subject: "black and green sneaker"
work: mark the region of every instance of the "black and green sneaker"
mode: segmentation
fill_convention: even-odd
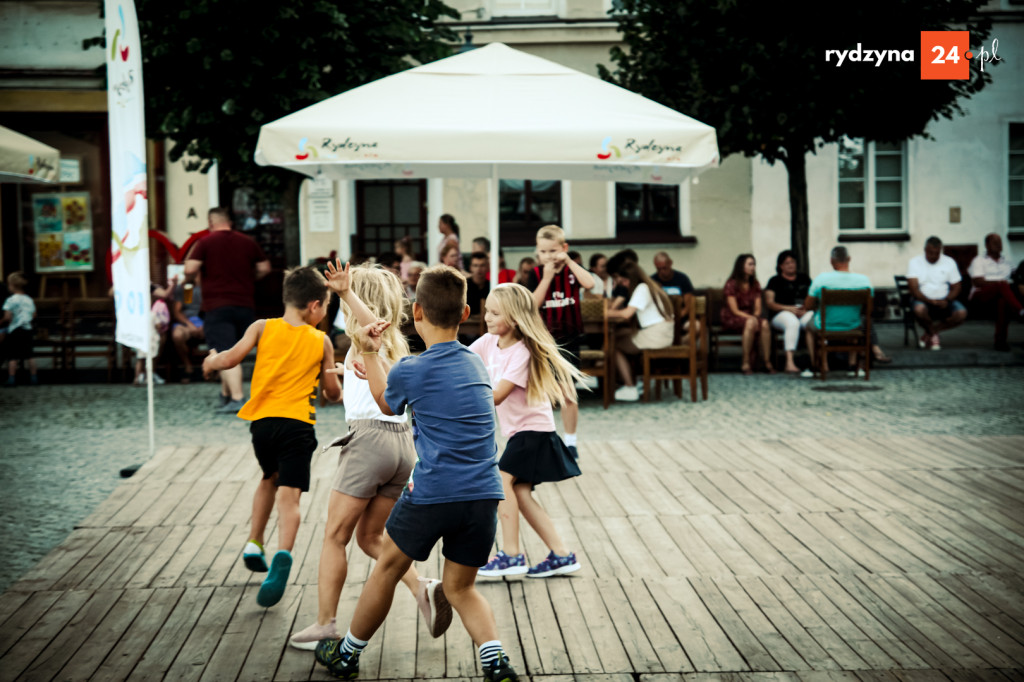
[[[315,660],[327,668],[329,673],[340,679],[347,680],[357,679],[359,672],[359,654],[354,652],[350,654],[343,653],[340,649],[342,640],[334,639],[324,639],[319,642],[315,650]]]
[[[518,682],[518,677],[514,669],[510,666],[508,657],[504,656],[499,656],[499,658],[491,662],[491,664],[484,669],[484,682]]]

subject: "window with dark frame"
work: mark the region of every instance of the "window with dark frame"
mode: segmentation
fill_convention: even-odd
[[[1008,227],[1011,232],[1024,233],[1024,123],[1009,123],[1009,156]]]
[[[357,233],[353,237],[354,255],[369,257],[392,251],[397,240],[409,236],[414,255],[421,260],[426,254],[427,239],[426,228],[426,182],[422,180],[368,180],[356,182],[357,194]]]
[[[680,238],[680,206],[679,187],[675,185],[663,185],[632,183],[616,183],[616,230],[617,238],[633,241],[655,241],[661,239],[671,240]]]
[[[502,245],[521,246],[534,244],[537,230],[546,225],[553,224],[561,225],[561,182],[552,180],[501,180],[499,190],[499,222]]]

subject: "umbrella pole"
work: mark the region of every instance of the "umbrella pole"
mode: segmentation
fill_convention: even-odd
[[[488,184],[488,232],[491,245],[490,272],[491,287],[497,286],[500,266],[499,215],[499,186],[498,169],[496,164],[492,164],[492,172]]]
[[[153,359],[150,353],[147,352],[145,360],[145,367],[147,383],[148,423],[149,447],[149,453],[151,459],[154,456],[155,450],[155,416],[153,386]],[[151,335],[155,330],[150,330]]]

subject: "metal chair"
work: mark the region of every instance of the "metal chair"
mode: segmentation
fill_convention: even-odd
[[[904,346],[909,345],[909,341],[913,341],[917,334],[916,325],[916,319],[914,314],[912,298],[907,277],[900,275],[895,275],[894,278],[899,298],[899,304],[903,314],[904,334]]]

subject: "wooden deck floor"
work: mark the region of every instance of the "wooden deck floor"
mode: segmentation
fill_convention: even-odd
[[[955,681],[1024,679],[1024,437],[840,439],[633,441],[580,444],[583,477],[537,490],[585,568],[569,578],[487,582],[481,587],[495,611],[502,639],[520,672],[552,682],[674,682],[685,680]],[[316,605],[316,572],[334,455],[317,456],[290,584],[282,603],[266,611],[254,603],[259,580],[239,563],[257,469],[248,447],[163,449],[134,477],[123,484],[51,554],[0,597],[0,680],[37,680],[289,680],[330,679],[309,654],[286,647],[288,633],[313,621]],[[475,649],[457,617],[446,636],[433,641],[418,618],[412,597],[400,586],[390,618],[362,657],[362,679],[479,678]],[[343,631],[372,564],[355,548],[338,619]],[[524,545],[535,562],[547,553],[532,531],[524,529]],[[437,575],[436,551],[420,572]]]

